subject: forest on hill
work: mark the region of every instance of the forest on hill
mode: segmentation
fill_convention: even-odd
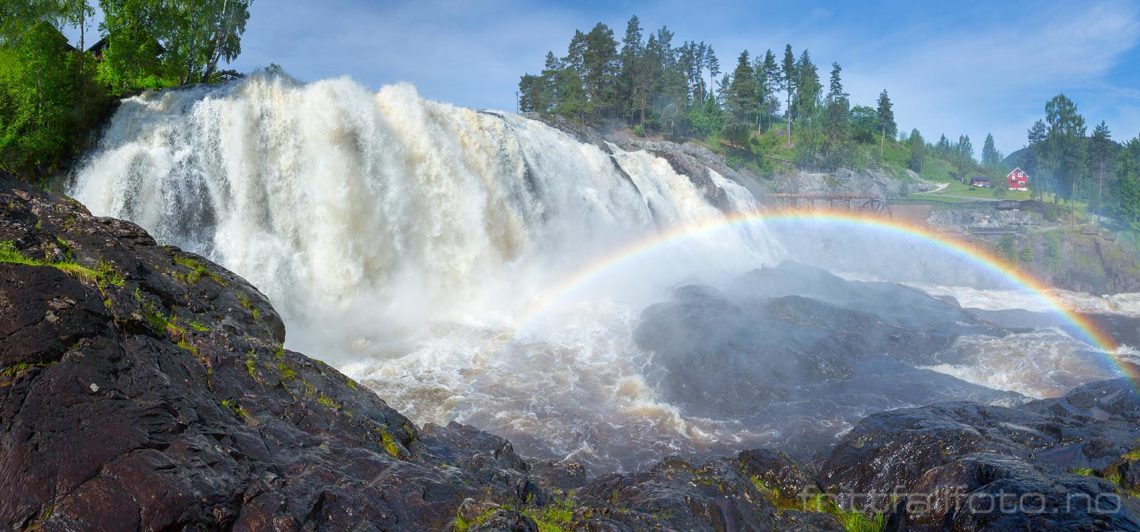
[[[780,57],[770,49],[761,54],[743,50],[732,67],[725,68],[709,43],[692,41],[674,45],[674,33],[666,27],[647,33],[633,15],[619,44],[612,29],[600,22],[587,32],[575,31],[563,56],[548,51],[542,72],[522,75],[519,84],[519,110],[596,126],[617,124],[641,135],[659,135],[676,140],[696,140],[725,155],[731,165],[748,167],[760,175],[796,168],[829,171],[843,167],[864,168],[875,166],[891,169],[902,179],[906,169],[936,180],[956,179],[968,183],[972,176],[985,175],[998,184],[993,193],[999,197],[1005,194],[1004,178],[1012,168],[996,148],[992,134],[987,136],[978,155],[968,135],[928,137],[917,130],[899,131],[888,91],[884,89],[875,102],[853,103],[843,85],[841,64],[831,63],[826,86],[809,51],[786,45]],[[1140,137],[1117,145],[1103,121],[1090,134],[1076,104],[1062,93],[1045,104],[1045,116],[1027,132],[1027,146],[1014,161],[1033,176],[1033,196],[1068,202],[1097,213],[1140,223]]]

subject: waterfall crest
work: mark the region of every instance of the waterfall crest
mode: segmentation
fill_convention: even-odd
[[[668,228],[723,216],[698,186],[655,155],[587,144],[540,122],[505,113],[480,112],[422,99],[409,84],[387,86],[374,93],[345,77],[303,84],[277,72],[264,72],[227,85],[146,94],[125,100],[77,177],[71,193],[97,214],[129,219],[149,230],[157,239],[201,254],[246,277],[268,295],[290,328],[290,346],[321,355],[385,341],[430,321],[476,319],[511,323],[536,295],[598,256]],[[734,250],[723,259],[746,269],[772,257],[779,246],[761,230],[751,228],[736,241],[707,242],[708,246]],[[709,171],[733,209],[752,209],[754,199],[744,188]],[[700,247],[687,252],[691,259],[702,255]]]

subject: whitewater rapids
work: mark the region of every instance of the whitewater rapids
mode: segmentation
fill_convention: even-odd
[[[632,468],[665,455],[696,451],[712,453],[777,441],[780,435],[728,421],[687,417],[658,397],[641,373],[647,357],[631,340],[640,310],[682,282],[716,283],[787,257],[789,248],[761,223],[737,225],[617,260],[613,254],[668,230],[718,221],[729,211],[752,211],[759,205],[745,187],[709,169],[709,182],[678,174],[667,161],[648,153],[580,142],[567,133],[509,113],[481,112],[425,100],[409,84],[387,86],[374,93],[346,78],[302,84],[278,72],[264,72],[227,85],[148,93],[124,101],[69,190],[95,214],[129,219],[147,229],[159,241],[199,253],[245,277],[267,295],[288,325],[287,347],[329,361],[378,392],[390,404],[419,423],[459,421],[505,436],[531,458],[574,459],[600,468]],[[962,368],[938,368],[962,377],[1032,393],[1032,384],[1004,383]],[[837,433],[849,427],[844,421],[823,419]],[[976,341],[963,347],[985,353],[984,345]]]

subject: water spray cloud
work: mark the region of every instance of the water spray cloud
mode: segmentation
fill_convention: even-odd
[[[538,298],[524,322],[532,320],[559,302],[608,273],[659,249],[691,238],[751,224],[763,223],[778,232],[780,224],[814,222],[845,228],[871,230],[890,236],[916,238],[998,276],[1016,287],[1038,298],[1064,320],[1066,330],[1104,354],[1115,368],[1131,377],[1134,382],[1140,382],[1140,370],[1118,358],[1119,345],[1092,320],[1082,315],[1052,294],[1049,285],[1023,271],[989,250],[949,235],[935,232],[921,224],[880,216],[847,211],[790,210],[759,210],[729,214],[723,218],[690,225],[678,226],[621,248],[586,265]]]

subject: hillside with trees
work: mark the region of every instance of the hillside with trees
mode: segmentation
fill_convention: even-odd
[[[624,127],[639,135],[657,135],[674,140],[695,140],[724,155],[729,165],[747,168],[762,176],[790,170],[833,171],[840,168],[879,168],[905,181],[913,176],[952,184],[963,195],[1006,197],[1011,194],[1003,185],[1006,174],[1017,164],[1034,176],[1033,197],[1080,203],[1099,214],[1140,222],[1140,138],[1116,145],[1103,121],[1090,134],[1074,103],[1061,94],[1046,105],[1046,116],[1028,132],[1029,149],[1008,160],[997,150],[992,134],[985,137],[979,154],[969,135],[928,137],[916,129],[900,133],[887,89],[873,102],[852,102],[843,85],[842,66],[832,62],[825,81],[809,50],[796,50],[789,43],[779,55],[770,49],[758,54],[743,49],[732,63],[722,63],[711,46],[703,41],[674,42],[674,33],[666,27],[647,33],[636,16],[631,18],[619,43],[613,30],[600,22],[587,32],[575,31],[563,56],[548,51],[542,72],[523,75],[519,83],[519,109],[543,117],[556,117],[595,127]],[[984,176],[998,185],[989,191],[971,191],[966,186],[974,176]]]
[[[1062,93],[1046,102],[1044,118],[1036,121],[1027,132],[1027,147],[1014,154],[1005,162],[1019,166],[1034,175],[1039,185],[1039,195],[1048,194],[1053,201],[1065,203],[1074,209],[1081,208],[1100,215],[1121,219],[1132,224],[1140,224],[1140,137],[1134,137],[1121,143],[1114,142],[1112,133],[1104,121],[1099,122],[1089,131],[1088,123],[1075,102]]]
[[[142,91],[219,80],[218,64],[238,56],[252,0],[98,0],[104,18],[94,35],[90,34],[96,3],[85,0],[7,0],[0,4],[0,168],[24,180],[41,182],[63,171],[80,152],[119,98]],[[69,29],[80,35],[75,46],[63,35]]]
[[[699,140],[726,154],[729,160],[763,174],[791,166],[815,170],[832,170],[842,167],[862,168],[875,164],[922,172],[931,159],[935,159],[934,174],[947,178],[985,171],[974,157],[972,145],[965,135],[952,145],[943,134],[938,143],[928,144],[917,130],[900,137],[887,89],[870,106],[853,103],[843,85],[841,64],[832,62],[825,81],[809,50],[796,51],[789,43],[779,55],[770,49],[760,53],[741,51],[733,64],[725,69],[712,47],[705,42],[687,41],[675,46],[674,33],[665,26],[646,35],[636,15],[629,20],[620,44],[611,29],[600,22],[588,32],[576,31],[563,57],[548,51],[542,72],[522,76],[519,85],[519,110],[596,126],[615,124],[631,128],[635,133],[660,135],[673,140]],[[1001,162],[989,138],[990,161]]]

